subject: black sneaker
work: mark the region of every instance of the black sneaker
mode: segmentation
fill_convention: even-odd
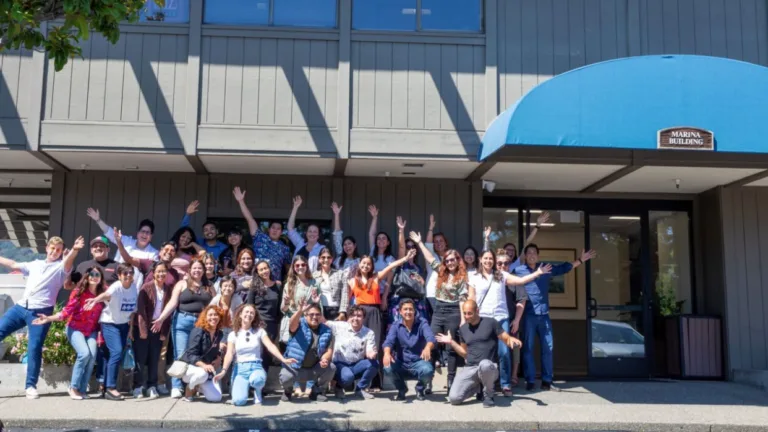
[[[337,387],[335,390],[335,397],[340,400],[346,399],[345,398],[345,391],[343,388]]]
[[[425,394],[429,395],[433,393],[432,386],[432,382],[430,382],[426,384],[424,392],[425,392]]]
[[[292,400],[292,390],[288,391],[284,391],[281,397],[281,402],[287,402]]]
[[[494,403],[493,397],[485,397],[483,400],[483,407],[486,408],[490,408],[495,406],[495,401]]]
[[[362,389],[357,389],[355,392],[355,396],[363,399],[366,400],[374,399],[374,395]]]
[[[479,391],[476,395],[476,399],[477,401],[482,402],[484,399],[483,391]]]
[[[540,388],[543,391],[552,391],[559,392],[560,390],[559,388],[555,386],[550,382],[542,381]]]
[[[535,388],[535,383],[526,383],[526,391],[533,391]]]
[[[317,392],[314,392],[314,391],[310,393],[309,398],[312,401],[322,402],[326,402],[328,399],[324,394]]]
[[[424,391],[419,391],[416,396],[417,400],[422,401],[423,401],[426,399]]]
[[[407,400],[406,397],[406,393],[404,392],[398,392],[398,393],[394,399],[394,401],[403,401],[403,402]]]

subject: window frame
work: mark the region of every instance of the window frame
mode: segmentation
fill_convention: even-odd
[[[486,31],[485,20],[486,19],[485,8],[486,0],[479,0],[480,18],[479,27],[477,31],[458,29],[453,30],[441,29],[423,29],[422,25],[423,5],[423,0],[416,0],[416,28],[412,30],[373,29],[369,29],[355,28],[354,18],[352,20],[350,29],[354,32],[375,32],[379,33],[383,32],[399,34],[415,33],[428,35],[431,34],[469,35],[484,35]],[[352,0],[352,9],[354,9],[355,5],[359,0]],[[354,17],[354,11],[351,16]]]
[[[219,23],[211,24],[205,22],[205,4],[203,4],[202,23],[205,26],[209,26],[225,28],[244,28],[255,29],[264,28],[275,29],[295,29],[315,31],[322,31],[339,30],[340,16],[340,0],[334,0],[335,2],[334,9],[335,21],[334,25],[329,27],[325,26],[307,26],[285,25],[274,25],[274,12],[275,0],[269,0],[269,7],[268,22],[265,24],[254,24],[250,25],[246,24],[223,24]]]

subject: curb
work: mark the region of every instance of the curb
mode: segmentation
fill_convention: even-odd
[[[297,418],[281,420],[259,418],[223,417],[218,419],[194,420],[124,420],[118,421],[102,419],[21,419],[7,418],[2,420],[7,428],[51,429],[79,429],[83,428],[118,429],[232,429],[342,431],[384,431],[389,429],[404,430],[425,430],[456,431],[480,430],[497,431],[546,431],[580,430],[591,431],[651,432],[667,432],[671,431],[690,432],[768,432],[768,426],[655,423],[527,422],[471,421],[463,422],[403,420],[384,421],[339,419],[325,419],[321,421]]]

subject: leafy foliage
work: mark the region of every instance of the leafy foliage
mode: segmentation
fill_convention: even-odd
[[[56,71],[63,69],[69,59],[83,55],[79,46],[80,40],[87,40],[92,32],[102,33],[113,45],[120,38],[119,24],[124,21],[131,23],[136,22],[145,6],[146,0],[0,0],[0,53],[5,49],[18,49],[22,47],[28,49],[43,48],[54,61]],[[47,34],[41,31],[41,22],[61,20],[48,28]],[[151,0],[160,6],[164,6],[166,0]]]
[[[76,353],[66,337],[66,322],[53,322],[50,328],[43,347],[43,365],[53,365],[58,366],[62,365],[73,366],[76,358]],[[27,334],[17,333],[6,338],[4,342],[10,347],[10,354],[15,355],[21,358],[27,353],[28,345],[28,341]],[[58,304],[54,311],[54,314],[61,311],[63,304]]]

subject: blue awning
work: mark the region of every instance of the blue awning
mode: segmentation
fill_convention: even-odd
[[[590,65],[556,76],[534,88],[492,122],[484,135],[478,158],[484,160],[506,145],[527,145],[652,150],[657,149],[657,131],[680,126],[701,128],[715,133],[715,152],[768,153],[768,68],[753,64],[724,58],[686,55],[667,55],[624,58]]]

